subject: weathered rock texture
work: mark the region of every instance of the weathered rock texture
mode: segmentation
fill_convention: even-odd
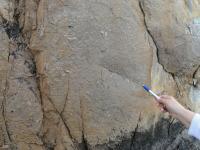
[[[63,0],[0,0],[0,102],[1,106],[0,123],[0,149],[26,150],[111,150],[166,149],[170,150],[179,149],[200,149],[200,143],[187,135],[187,130],[177,121],[166,115],[161,115],[153,103],[153,99],[145,93],[141,87],[144,83],[150,85],[155,92],[162,93],[167,93],[174,96],[183,104],[193,110],[198,112],[200,107],[200,21],[200,0],[194,0]]]

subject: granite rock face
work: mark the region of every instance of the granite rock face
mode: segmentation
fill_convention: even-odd
[[[148,84],[156,93],[166,93],[174,96],[182,103],[195,111],[199,111],[200,94],[199,90],[200,76],[200,52],[199,45],[200,39],[198,31],[200,31],[200,0],[182,1],[141,0],[39,0],[0,0],[0,71],[0,101],[1,105],[0,124],[0,149],[29,150],[53,150],[103,150],[116,149],[120,150],[141,149],[188,149],[188,145],[194,149],[198,149],[199,142],[187,135],[187,130],[177,121],[167,115],[161,115],[153,103],[153,98],[143,91],[142,84]]]
[[[168,72],[178,75],[189,75],[191,76],[198,67],[200,62],[199,43],[200,28],[199,25],[199,1],[183,1],[173,2],[169,3],[168,1],[157,1],[155,0],[151,1],[145,0],[141,0],[141,6],[145,15],[145,17],[147,28],[152,36],[156,45],[158,49],[158,57],[160,62]],[[191,7],[189,3],[191,3],[193,7]]]

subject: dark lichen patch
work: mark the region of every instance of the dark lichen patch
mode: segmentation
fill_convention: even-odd
[[[170,120],[165,119],[161,119],[155,126],[150,128],[148,131],[144,132],[136,132],[135,138],[132,145],[131,150],[138,149],[159,149],[165,148],[165,149],[172,143],[175,138],[176,140],[176,136],[182,132],[184,128],[183,129],[183,125],[178,122],[171,124]],[[172,133],[174,134],[169,134],[169,130],[173,130]]]
[[[24,61],[24,65],[25,65],[30,69],[28,70],[32,73],[30,74],[36,75],[36,65],[34,60],[32,59],[33,60],[28,59],[30,60],[26,60]]]
[[[19,37],[21,31],[20,30],[19,24],[14,22],[10,22],[6,20],[3,18],[2,19],[2,25],[10,40],[11,39],[17,39],[15,38]]]
[[[118,138],[120,142],[111,141],[108,143],[100,145],[96,145],[95,149],[100,150],[178,150],[184,150],[189,149],[200,150],[200,142],[193,138],[187,135],[187,131],[184,127],[180,122],[173,122],[172,123],[170,119],[160,119],[160,121],[156,123],[156,125],[151,127],[149,130],[143,131],[136,131],[134,137],[130,136],[122,137],[118,137]]]
[[[176,150],[200,150],[200,142],[196,139],[191,137],[189,138],[183,138],[181,142],[178,144],[176,148],[178,149]]]
[[[20,33],[19,24],[15,23],[14,23],[12,24],[11,24],[5,28],[5,32],[6,31],[9,38],[17,38],[18,37]]]

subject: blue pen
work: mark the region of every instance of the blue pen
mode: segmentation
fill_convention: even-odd
[[[157,99],[156,100],[160,98],[159,96],[152,91],[151,91],[149,87],[145,85],[143,85],[144,90],[148,92],[153,96]]]

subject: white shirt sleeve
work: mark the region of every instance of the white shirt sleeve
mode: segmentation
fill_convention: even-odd
[[[188,134],[200,140],[200,114],[195,114],[190,125],[189,129]]]

